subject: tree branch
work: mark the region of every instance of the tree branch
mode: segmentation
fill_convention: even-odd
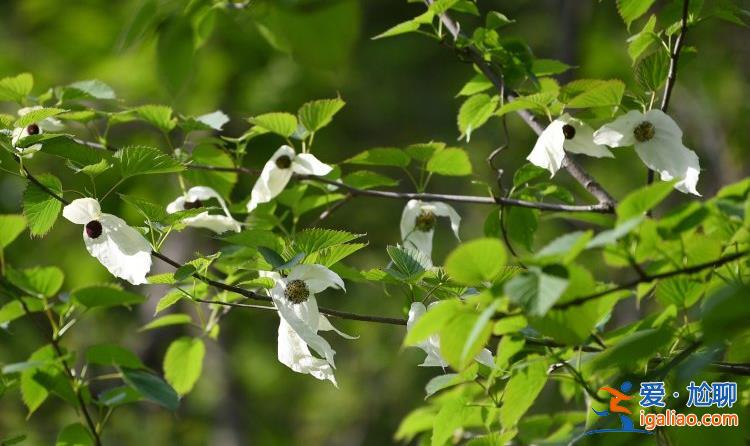
[[[715,268],[739,259],[749,254],[750,251],[744,251],[732,254],[707,262],[698,264],[682,269],[651,275],[644,275],[631,281],[606,290],[578,298],[559,304],[554,305],[554,309],[563,309],[584,304],[589,301],[606,295],[615,292],[629,289],[642,283],[647,283],[652,281],[680,275],[696,273],[711,268]]]
[[[670,64],[668,74],[660,108],[663,112],[667,112],[673,89],[676,82],[678,67],[678,63],[686,34],[688,29],[689,0],[683,0],[682,14],[680,31],[676,39],[674,48],[670,54]],[[649,168],[647,184],[650,184],[654,182],[655,172]]]
[[[570,156],[566,155],[563,166],[573,178],[598,200],[600,205],[613,209],[616,203],[609,193],[576,163]],[[468,45],[459,49],[454,47],[458,51],[462,51],[493,85],[500,95],[509,101],[515,100],[516,96],[511,92],[506,91],[502,78],[493,69],[489,62],[487,62],[481,52],[473,45]],[[443,25],[453,37],[454,42],[462,36],[459,23],[455,21],[446,13],[441,13],[439,18]],[[525,110],[516,112],[537,135],[541,134],[544,128],[531,113]],[[423,0],[428,7],[433,4],[435,0]]]
[[[294,174],[295,179],[313,181],[330,185],[343,189],[354,196],[366,196],[402,200],[408,200],[415,199],[425,201],[437,201],[492,205],[516,206],[549,211],[584,212],[609,213],[613,212],[612,206],[604,203],[589,205],[573,205],[527,201],[518,199],[494,196],[490,197],[480,196],[459,195],[424,193],[396,192],[357,188],[338,181],[312,175]],[[257,174],[253,170],[243,167],[228,167],[189,164],[187,168],[206,170],[241,173],[246,174]]]

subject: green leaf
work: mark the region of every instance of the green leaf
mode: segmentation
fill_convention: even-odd
[[[56,441],[55,446],[90,446],[94,445],[94,441],[86,428],[81,423],[75,423],[67,426],[59,433]]]
[[[547,364],[545,360],[538,356],[530,355],[524,363],[513,369],[510,379],[506,385],[503,395],[503,404],[500,409],[500,421],[504,429],[508,429],[516,425],[521,418],[530,408],[545,385],[547,380]]]
[[[0,326],[3,326],[25,315],[26,311],[21,303],[18,299],[15,299],[0,307]],[[38,312],[43,310],[43,300],[29,297],[21,298],[30,312]]]
[[[481,419],[481,408],[470,404],[462,397],[458,397],[447,401],[440,409],[433,421],[433,430],[431,440],[432,446],[445,445],[451,438],[457,429],[466,426],[468,421],[472,419]]]
[[[571,66],[560,61],[552,59],[534,59],[532,67],[532,71],[537,77],[549,76],[563,73],[571,69]]]
[[[326,126],[331,122],[334,115],[344,107],[345,103],[342,99],[338,98],[328,99],[317,100],[305,103],[298,111],[299,122],[310,132],[315,132]]]
[[[539,93],[517,97],[511,101],[508,101],[495,112],[495,116],[502,116],[509,113],[524,110],[535,110],[546,113],[548,112],[549,108],[557,98],[558,92],[541,92]]]
[[[455,282],[466,285],[478,285],[486,281],[491,281],[500,273],[506,260],[505,248],[499,240],[491,238],[480,238],[461,244],[452,252],[448,256],[445,263],[445,270]]]
[[[82,305],[91,308],[99,307],[128,306],[142,303],[146,300],[146,296],[125,291],[114,285],[97,285],[78,289],[71,292],[71,297]]]
[[[441,175],[450,176],[464,176],[472,174],[472,166],[467,153],[463,149],[455,148],[448,148],[435,152],[427,163],[426,168],[427,171]]]
[[[192,317],[186,314],[178,313],[176,314],[171,314],[167,315],[157,318],[141,327],[138,331],[140,332],[168,326],[177,325],[188,324],[192,323]]]
[[[654,92],[659,90],[667,80],[669,70],[670,58],[666,51],[661,48],[640,60],[637,64],[634,71],[635,78],[639,85],[646,91]]]
[[[56,198],[52,197],[35,184],[30,183],[24,192],[23,201],[23,212],[29,226],[29,231],[32,236],[43,236],[52,228],[57,219],[61,209],[62,204]],[[36,176],[37,180],[59,196],[62,196],[62,184],[58,178],[50,174],[43,173]]]
[[[353,241],[362,237],[362,234],[356,234],[345,231],[320,228],[309,228],[301,231],[296,234],[294,240],[293,245],[296,252],[303,252],[309,254],[334,246],[339,245]]]
[[[516,21],[508,18],[508,17],[501,13],[493,10],[488,12],[486,16],[485,23],[485,27],[492,30],[503,27],[507,25],[515,22]]]
[[[658,281],[655,292],[656,299],[665,306],[671,305],[675,305],[680,308],[688,308],[695,304],[705,291],[706,287],[698,281],[682,276],[678,276]]]
[[[85,356],[88,363],[109,366],[121,366],[136,369],[145,367],[139,358],[131,351],[114,344],[100,344],[89,347],[86,352]]]
[[[435,14],[432,10],[429,10],[412,19],[398,24],[372,38],[373,40],[388,37],[390,37],[416,31],[420,28],[421,25],[431,23]]]
[[[203,342],[200,338],[182,337],[172,342],[168,348],[165,356],[163,365],[166,380],[175,390],[180,396],[189,393],[200,376],[205,352],[205,347]]]
[[[409,330],[404,340],[404,345],[409,346],[417,345],[439,331],[460,311],[461,303],[456,300],[443,300],[431,306],[416,322]]]
[[[156,57],[157,67],[159,75],[167,89],[175,97],[184,90],[193,72],[194,58],[194,44],[193,29],[187,17],[176,14],[172,14],[160,24],[159,28]]]
[[[627,335],[616,344],[598,355],[591,364],[593,368],[600,370],[605,368],[612,367],[631,369],[637,368],[639,361],[654,357],[660,349],[671,343],[672,337],[671,330],[665,327],[660,328],[644,329]]]
[[[170,307],[182,299],[186,297],[182,291],[178,290],[172,290],[162,297],[157,304],[154,314],[155,315],[161,312]]]
[[[642,54],[650,48],[652,44],[659,44],[660,40],[658,36],[654,31],[656,23],[656,16],[652,15],[639,34],[634,35],[629,39],[628,52],[633,62],[637,61],[641,54]]]
[[[136,402],[141,400],[141,396],[139,392],[131,387],[124,385],[109,389],[99,394],[97,398],[98,402],[108,407],[115,407],[130,403]]]
[[[14,124],[15,127],[25,127],[31,124],[39,122],[43,120],[57,115],[66,111],[67,110],[56,108],[40,108],[38,109],[34,109],[30,111],[26,114],[18,118]]]
[[[431,265],[431,261],[421,252],[409,247],[393,246],[387,246],[386,250],[393,264],[385,270],[392,276],[399,280],[409,282],[413,282],[419,279],[427,270]]]
[[[418,434],[432,429],[433,424],[436,413],[436,409],[430,406],[424,407],[424,406],[414,410],[403,418],[394,437],[397,441],[410,442]]]
[[[495,315],[498,305],[498,301],[496,300],[484,310],[475,321],[466,339],[458,362],[463,365],[469,364],[473,359],[484,347],[489,340],[492,333],[492,326],[490,323],[491,318]]]
[[[389,177],[371,171],[361,170],[349,174],[342,178],[344,184],[360,189],[369,189],[377,187],[392,187],[398,185],[398,181]]]
[[[139,175],[168,173],[179,172],[186,168],[172,157],[155,148],[143,146],[131,146],[119,150],[115,155],[119,162],[122,178],[128,178]]]
[[[173,388],[156,375],[140,370],[121,368],[124,382],[137,391],[145,398],[172,411],[176,411],[179,405],[179,396]]]
[[[672,192],[675,181],[668,182],[656,182],[652,184],[633,191],[622,200],[617,207],[617,220],[618,224],[635,217],[643,215],[655,207],[662,201]]]
[[[534,165],[530,163],[527,163],[522,166],[514,173],[513,180],[513,184],[516,188],[530,182],[535,179],[547,176],[547,170]]]
[[[142,119],[157,127],[164,132],[167,133],[174,129],[177,123],[177,118],[173,118],[173,111],[171,107],[160,105],[145,105],[135,108],[133,111]]]
[[[534,259],[539,262],[549,263],[552,260],[565,264],[569,263],[577,257],[580,252],[586,248],[588,243],[592,236],[592,231],[575,231],[563,235],[555,239],[537,252]]]
[[[4,215],[0,215],[0,249],[7,247],[11,243],[21,234],[26,227],[26,221],[23,215],[11,214]]]
[[[66,136],[58,136],[51,139],[48,139],[43,142],[43,153],[63,158],[78,167],[94,165],[102,161],[111,159],[112,155],[108,152],[92,148],[78,143]]]
[[[502,212],[506,212],[506,227],[508,235],[513,242],[520,243],[528,250],[532,250],[535,233],[538,227],[538,212],[532,209],[519,207],[512,207]]]
[[[279,135],[285,138],[287,138],[294,134],[297,129],[297,118],[293,115],[289,113],[279,112],[268,113],[253,117],[249,119],[249,122],[265,130]]]
[[[477,74],[469,80],[462,88],[457,94],[456,96],[472,96],[478,93],[491,89],[493,85],[483,74]]]
[[[642,223],[645,217],[641,216],[636,216],[620,223],[613,229],[600,232],[592,239],[588,243],[586,247],[588,249],[602,247],[613,243],[628,234]]]
[[[351,158],[345,161],[345,163],[359,165],[391,166],[398,167],[407,167],[410,163],[411,160],[409,155],[401,149],[393,148],[375,148],[366,150]]]
[[[470,97],[462,104],[459,110],[457,121],[459,130],[462,137],[465,136],[468,142],[473,131],[484,125],[487,121],[494,113],[498,103],[498,98],[495,96],[491,96],[481,93]]]
[[[264,246],[257,247],[259,253],[263,256],[263,257],[273,268],[275,270],[286,263],[284,259],[279,253],[272,249]]]
[[[18,271],[8,266],[6,268],[6,278],[16,286],[36,297],[50,297],[56,294],[61,287],[64,280],[64,273],[58,268],[53,266],[47,267],[34,267]]]
[[[98,80],[87,80],[83,81],[80,81],[69,84],[63,91],[62,100],[83,99],[98,99],[111,100],[116,99],[116,95],[114,91],[110,86],[103,82]]]
[[[35,379],[35,375],[37,371],[42,370],[51,374],[60,373],[56,366],[51,363],[57,355],[51,345],[46,345],[37,350],[29,356],[28,362],[35,362],[40,363],[35,366],[24,370],[21,374],[20,383],[20,387],[22,399],[29,411],[29,416],[36,411],[47,398],[49,394],[48,389]]]
[[[566,108],[572,109],[579,108],[609,107],[614,107],[619,105],[625,91],[625,84],[619,80],[581,80],[571,82],[564,87],[564,91],[568,94],[575,91],[577,94],[571,96],[566,104]],[[579,94],[578,90],[582,90]]]
[[[27,73],[23,73],[16,76],[0,79],[0,101],[11,101],[19,103],[23,103],[25,99],[31,92],[33,88],[33,78],[31,74]]]
[[[624,22],[629,28],[631,23],[640,17],[648,11],[655,1],[656,0],[617,0],[617,9]]]
[[[544,268],[532,267],[528,272],[517,275],[507,282],[504,289],[512,302],[522,307],[529,316],[542,316],[546,314],[564,293],[568,285],[568,272],[564,267],[557,265],[552,265]]]

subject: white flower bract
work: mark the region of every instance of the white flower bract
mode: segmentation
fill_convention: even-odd
[[[252,212],[259,204],[269,202],[283,191],[294,173],[319,176],[324,176],[331,172],[332,167],[318,160],[314,155],[307,153],[296,154],[292,147],[285,145],[278,149],[266,163],[252,190],[251,197],[247,205],[248,212]],[[289,166],[283,167],[285,161]]]
[[[182,220],[187,226],[202,228],[206,228],[211,230],[218,234],[228,231],[240,232],[241,228],[240,223],[233,218],[223,198],[214,189],[204,186],[195,186],[186,191],[184,195],[179,197],[169,204],[166,209],[168,213],[172,214],[186,209],[185,205],[188,203],[194,203],[197,201],[205,201],[216,198],[225,215],[214,215],[206,211],[192,217],[188,217]]]
[[[424,361],[420,366],[425,367],[447,367],[448,363],[443,358],[440,353],[440,338],[438,334],[433,334],[426,340],[418,344],[417,347],[423,350],[427,355]],[[414,302],[411,306],[408,314],[407,329],[407,333],[411,330],[416,322],[429,310],[420,302]],[[489,350],[485,348],[474,358],[477,362],[491,368],[494,368],[494,360],[493,356]],[[432,303],[430,307],[434,306],[437,303]]]
[[[553,177],[561,168],[565,157],[565,152],[588,155],[594,157],[613,157],[612,153],[603,145],[596,144],[593,140],[593,129],[582,121],[567,114],[563,115],[551,122],[539,136],[534,147],[526,160],[537,166],[549,170]]]
[[[101,212],[100,205],[97,200],[90,198],[83,198],[75,200],[63,208],[63,216],[73,223],[84,225],[83,238],[88,252],[100,262],[110,273],[135,285],[147,283],[146,276],[151,267],[151,247],[148,241],[137,231],[117,216]],[[93,221],[98,221],[101,225],[101,233],[94,238],[88,236],[85,225]]]
[[[11,134],[11,145],[19,152],[20,156],[27,158],[31,158],[33,154],[41,149],[42,144],[34,144],[26,148],[18,147],[21,140],[29,136],[29,126],[14,128]],[[45,132],[52,132],[61,131],[64,127],[61,121],[51,117],[42,120],[36,123],[38,130],[37,134],[41,134]],[[25,116],[27,113],[43,108],[40,106],[35,106],[31,107],[25,107],[18,110],[19,117]]]
[[[337,383],[333,371],[335,367],[334,358],[335,352],[327,341],[317,333],[321,331],[333,331],[348,339],[354,338],[334,328],[326,317],[319,313],[315,294],[328,288],[345,289],[343,280],[335,273],[322,265],[312,264],[295,265],[286,278],[275,272],[261,272],[261,276],[273,278],[276,285],[269,291],[280,318],[278,334],[278,360],[297,373],[309,374],[320,380],[329,380],[337,387]],[[308,294],[304,302],[294,303],[286,296],[287,286],[294,281],[302,281]],[[320,356],[312,355],[310,348]]]
[[[598,129],[594,134],[594,142],[612,147],[634,146],[636,152],[643,162],[650,169],[659,173],[662,181],[678,180],[674,187],[679,191],[700,196],[696,188],[700,172],[700,163],[697,154],[684,146],[682,140],[682,131],[672,118],[660,110],[656,109],[643,113],[636,110],[630,111]]]
[[[432,248],[434,232],[434,226],[430,228],[417,226],[417,219],[421,217],[425,218],[448,217],[450,220],[451,228],[457,239],[459,238],[459,229],[461,218],[453,207],[441,202],[423,202],[419,200],[411,200],[407,202],[402,214],[400,225],[401,237],[405,246],[413,248],[421,252],[429,259],[431,259]]]

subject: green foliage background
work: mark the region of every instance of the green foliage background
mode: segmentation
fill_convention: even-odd
[[[370,38],[420,12],[423,6],[398,0],[256,1],[246,11],[218,10],[211,20],[215,21],[200,49],[192,56],[190,27],[178,13],[184,5],[177,1],[160,2],[152,11],[150,1],[82,1],[27,0],[4,2],[0,19],[0,72],[4,76],[26,71],[33,73],[37,90],[84,79],[101,79],[132,104],[163,103],[188,116],[220,109],[233,118],[224,134],[238,136],[248,128],[239,118],[280,110],[293,112],[308,99],[341,96],[348,103],[332,125],[316,137],[316,156],[337,163],[369,147],[406,145],[429,140],[456,141],[456,112],[463,99],[454,97],[471,73],[469,65],[459,63],[452,51],[417,34],[376,41]],[[402,347],[404,328],[353,322],[339,323],[346,332],[359,334],[359,341],[335,340],[340,390],[289,370],[276,360],[277,317],[271,312],[232,311],[222,324],[218,343],[208,343],[203,375],[176,415],[144,403],[118,410],[107,429],[105,444],[179,445],[238,444],[380,445],[390,443],[402,417],[424,401],[424,385],[437,370],[417,368],[423,353]],[[698,151],[704,169],[699,187],[710,198],[719,187],[749,175],[750,120],[747,30],[710,20],[691,31],[690,40],[699,53],[686,52],[671,110],[685,132],[686,145]],[[632,85],[631,63],[624,42],[629,35],[611,1],[513,1],[479,3],[481,7],[499,9],[517,22],[503,32],[525,39],[538,57],[559,59],[578,68],[560,77],[619,78]],[[129,310],[120,308],[90,314],[66,341],[82,350],[93,343],[118,342],[134,350],[145,364],[159,371],[168,343],[186,333],[181,327],[138,333],[137,328],[151,320],[154,307],[164,291],[148,286],[149,302]],[[106,271],[84,251],[77,225],[59,224],[42,241],[21,237],[4,254],[17,268],[51,263],[65,270],[65,289],[112,280]],[[366,234],[370,245],[349,259],[362,269],[385,266],[385,246],[398,242],[398,226],[403,202],[360,198],[361,203],[344,207],[327,220],[327,226]],[[28,420],[20,398],[4,395],[0,400],[0,438],[28,434],[27,444],[49,444],[63,426],[77,419],[59,400],[47,403]],[[612,160],[583,160],[587,167],[617,198],[645,183],[645,169],[632,150],[620,150]],[[352,284],[346,294],[322,295],[320,304],[359,312],[389,315],[404,314],[403,298],[385,295],[380,287]],[[0,332],[0,363],[18,362],[46,341],[33,324],[22,322]],[[477,176],[491,182],[494,177],[484,160],[503,138],[498,120],[492,120],[466,143]],[[179,184],[163,175],[128,182],[120,191],[165,204],[179,194]],[[509,118],[511,145],[499,158],[508,173],[522,165],[536,137],[515,116]],[[214,252],[218,244],[196,230],[186,230],[169,241],[163,250],[174,258],[188,258],[193,251]],[[117,127],[109,137],[119,142],[164,145],[161,135],[136,123]],[[0,175],[0,214],[16,212],[24,185],[14,177]],[[462,236],[466,241],[481,236],[487,208],[456,205],[463,217]],[[260,166],[279,145],[271,136],[255,139],[250,145],[246,165]],[[433,181],[433,192],[478,194],[482,190],[460,179],[444,178]],[[569,227],[564,221],[544,220],[534,243],[538,248]],[[636,307],[632,300],[618,306],[612,320],[619,324],[636,320],[648,309]],[[434,258],[443,259],[456,243],[446,226],[438,228]],[[568,408],[555,391],[548,389],[536,404],[547,412]],[[137,220],[134,209],[123,204],[117,215]],[[249,191],[252,178],[240,178],[236,190]],[[57,171],[65,185],[75,183],[74,175]],[[575,190],[579,188],[563,174],[557,180]],[[38,172],[55,168],[52,162],[36,164]]]

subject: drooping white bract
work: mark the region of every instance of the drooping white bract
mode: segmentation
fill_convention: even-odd
[[[325,316],[319,313],[315,294],[329,288],[345,289],[343,280],[335,273],[322,265],[312,264],[304,264],[293,267],[288,276],[284,277],[274,272],[262,272],[260,276],[274,278],[275,286],[269,291],[280,318],[278,334],[278,357],[279,361],[298,373],[309,374],[320,380],[328,380],[337,386],[333,371],[335,367],[334,358],[335,352],[327,341],[317,333],[321,331],[333,331],[348,339],[353,338],[334,328]],[[311,347],[320,357],[316,357],[310,352]]]
[[[97,200],[90,198],[77,199],[63,208],[63,217],[74,223],[84,225],[83,236],[86,247],[89,253],[100,261],[103,266],[108,269],[110,273],[135,285],[147,283],[146,276],[150,269],[152,261],[150,244],[141,234],[117,216],[101,212],[100,204]]]
[[[417,347],[423,350],[427,355],[424,361],[420,366],[427,367],[447,367],[448,363],[443,359],[440,353],[440,338],[438,334],[433,334],[426,340],[418,344]],[[420,302],[413,302],[408,313],[407,328],[407,332],[411,330],[416,322],[429,310]],[[494,360],[493,356],[489,350],[485,348],[475,357],[476,361],[491,368],[494,367]],[[437,302],[430,304],[430,308],[434,306]]]
[[[332,167],[318,160],[314,155],[307,153],[296,154],[292,147],[285,145],[278,149],[266,163],[252,190],[251,197],[247,205],[248,212],[252,212],[259,204],[269,202],[283,191],[294,173],[307,175],[324,176],[331,172]]]
[[[401,235],[404,245],[415,249],[421,252],[429,259],[431,258],[434,229],[438,217],[447,217],[450,219],[451,227],[456,237],[459,238],[459,227],[461,218],[453,207],[441,202],[423,202],[419,200],[409,200],[403,211],[400,225]]]
[[[209,229],[219,234],[231,230],[236,232],[240,232],[241,226],[239,222],[232,218],[224,200],[214,189],[204,186],[197,186],[189,189],[184,195],[179,197],[169,204],[166,208],[167,212],[171,214],[188,209],[193,209],[202,207],[205,201],[212,199],[216,199],[221,207],[225,215],[213,215],[206,211],[195,216],[186,218],[182,220],[187,226]]]
[[[533,149],[526,160],[539,167],[549,170],[552,176],[562,167],[566,152],[581,154],[596,157],[613,157],[613,155],[605,146],[594,143],[593,138],[593,129],[582,121],[572,117],[566,113],[550,123],[540,135]]]
[[[682,131],[672,118],[660,110],[656,109],[644,113],[634,110],[619,117],[612,122],[604,125],[594,133],[594,142],[612,147],[634,146],[636,152],[646,166],[659,173],[662,181],[678,180],[674,187],[679,191],[700,196],[696,188],[700,172],[700,164],[697,154],[684,146],[682,140]]]
[[[19,152],[20,156],[27,158],[31,158],[33,154],[41,149],[42,144],[34,144],[28,147],[23,148],[18,146],[22,139],[32,135],[41,134],[45,132],[52,132],[61,131],[64,127],[62,123],[57,119],[50,117],[42,120],[37,123],[33,123],[25,127],[18,127],[13,129],[11,136],[11,143],[15,149]],[[19,117],[25,116],[27,113],[43,108],[40,106],[35,106],[31,107],[25,107],[18,110]]]

